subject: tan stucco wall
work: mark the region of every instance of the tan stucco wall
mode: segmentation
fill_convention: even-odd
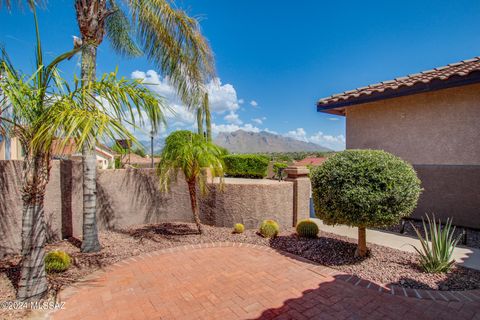
[[[347,149],[382,149],[396,155],[413,164],[422,183],[423,192],[411,217],[419,219],[428,214],[434,214],[443,220],[449,217],[453,218],[453,224],[480,229],[480,190],[478,186],[480,179],[480,84],[441,90],[369,103],[347,108],[346,135]]]
[[[480,84],[447,89],[425,93],[373,102],[347,108],[346,115],[346,144],[348,149],[381,149],[393,153],[414,164],[452,164],[456,165],[465,164],[480,164]]]
[[[181,177],[172,185],[170,194],[159,191],[154,169],[121,169],[119,170],[99,170],[97,178],[97,218],[100,229],[115,229],[133,225],[163,222],[193,222],[187,185]],[[201,215],[203,223],[219,226],[231,227],[238,222],[245,223],[247,228],[257,228],[263,219],[275,219],[283,226],[291,226],[293,219],[293,182],[265,180],[237,179],[225,179],[224,192],[218,192],[218,185],[214,186],[209,196],[200,199]],[[51,174],[45,197],[45,214],[49,239],[53,240],[72,235],[78,238],[82,233],[82,178],[81,161],[56,161],[52,165]],[[22,180],[22,161],[0,161],[0,254],[19,252],[21,244],[21,224],[22,204],[20,191]],[[309,188],[302,187],[297,197],[303,206],[309,203]]]

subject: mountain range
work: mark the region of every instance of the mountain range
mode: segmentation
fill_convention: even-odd
[[[232,132],[220,132],[214,140],[214,143],[227,149],[233,153],[254,153],[279,152],[326,151],[331,151],[331,149],[309,142],[302,141],[287,137],[263,131],[259,132],[249,132],[241,130],[239,130]]]

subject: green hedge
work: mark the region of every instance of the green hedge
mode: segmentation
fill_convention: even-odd
[[[227,176],[233,177],[252,178],[261,179],[266,177],[269,159],[265,157],[260,155],[243,154],[241,155],[227,155],[223,157],[226,168],[225,173],[226,171]]]

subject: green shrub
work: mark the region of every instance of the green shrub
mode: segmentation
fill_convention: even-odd
[[[234,233],[241,234],[239,233],[243,233],[245,228],[243,224],[239,223],[236,223],[234,226]]]
[[[69,267],[71,263],[71,258],[66,252],[55,250],[50,252],[45,256],[45,270],[49,273],[66,271]]]
[[[441,222],[436,223],[434,215],[431,220],[427,215],[428,228],[423,217],[422,219],[425,237],[423,237],[417,228],[412,223],[412,226],[416,232],[421,244],[421,249],[414,246],[414,248],[420,256],[420,265],[425,272],[432,273],[444,273],[449,271],[455,261],[452,258],[453,252],[460,238],[460,236],[455,239],[453,238],[455,227],[451,228],[451,219],[447,219],[445,226],[441,229]]]
[[[298,222],[298,223],[296,227],[296,231],[299,236],[301,237],[312,238],[316,238],[319,231],[319,229],[317,225],[313,220],[309,219],[305,219]]]
[[[386,152],[377,150],[346,150],[329,158],[320,166],[311,171],[312,192],[316,215],[328,225],[343,224],[359,228],[359,238],[356,256],[365,256],[367,252],[365,227],[373,227],[388,226],[399,222],[401,218],[409,216],[416,206],[421,191],[420,182],[412,166],[399,158]]]
[[[284,169],[288,167],[288,164],[283,162],[275,162],[273,165],[273,169],[275,176],[276,179],[280,179],[283,178],[284,174],[283,169]]]
[[[261,225],[259,231],[261,235],[267,238],[271,238],[277,236],[279,232],[279,226],[276,221],[272,220],[264,220]]]
[[[266,177],[269,160],[265,157],[260,155],[255,155],[246,154],[242,155],[227,155],[223,157],[224,162],[227,176],[233,177],[252,178],[257,178],[261,179]]]

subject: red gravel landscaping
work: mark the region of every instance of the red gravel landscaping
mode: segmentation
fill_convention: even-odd
[[[175,223],[137,226],[121,230],[100,232],[100,239],[103,249],[99,254],[82,254],[79,250],[79,241],[62,241],[47,245],[47,251],[55,249],[63,250],[69,253],[73,259],[72,267],[66,272],[49,276],[52,295],[59,289],[66,287],[93,272],[121,260],[144,253],[181,245],[214,242],[239,242],[263,245],[295,254],[338,270],[381,284],[394,284],[408,288],[450,290],[460,290],[480,288],[480,272],[458,266],[454,267],[451,272],[444,274],[427,274],[418,269],[415,254],[370,244],[370,253],[367,259],[354,258],[355,241],[348,238],[322,232],[317,239],[305,239],[297,237],[293,228],[283,230],[276,239],[266,239],[258,235],[255,230],[247,230],[242,234],[232,234],[232,229],[205,226],[204,235],[197,235],[195,224]],[[14,286],[18,277],[19,256],[10,256],[0,261],[0,301],[12,300],[15,296]],[[24,310],[15,312],[0,310],[0,319],[15,319],[25,316]]]

